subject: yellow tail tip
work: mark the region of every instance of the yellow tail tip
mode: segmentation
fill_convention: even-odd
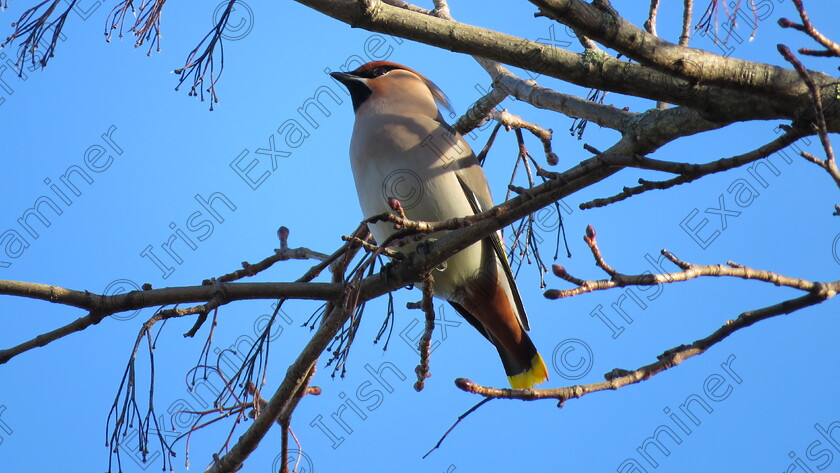
[[[531,361],[531,368],[521,373],[512,376],[508,376],[509,382],[513,389],[522,389],[531,388],[538,384],[542,383],[548,380],[548,373],[547,368],[540,354],[536,353]]]

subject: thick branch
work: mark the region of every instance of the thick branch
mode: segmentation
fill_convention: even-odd
[[[454,123],[453,128],[463,135],[468,133],[477,127],[481,126],[488,114],[505,99],[509,96],[500,88],[493,87],[491,91],[482,97],[477,101]]]
[[[282,382],[258,416],[234,446],[211,467],[206,472],[211,473],[228,473],[236,471],[241,468],[243,462],[257,447],[262,439],[278,418],[288,418],[291,414],[290,408],[307,382],[310,373],[314,368],[318,358],[330,341],[349,317],[352,311],[340,306],[334,306],[333,310],[325,316],[324,321],[293,363],[288,369]]]
[[[633,59],[666,74],[672,74],[695,83],[714,85],[774,98],[784,97],[795,100],[806,92],[794,71],[771,65],[722,56],[703,50],[680,46],[662,39],[637,27],[620,16],[608,5],[587,3],[580,0],[531,0],[544,14]]]
[[[526,102],[538,108],[560,112],[570,117],[585,119],[606,128],[622,131],[630,120],[636,118],[639,114],[619,109],[610,105],[604,105],[572,95],[566,94],[538,85],[533,81],[524,80],[516,76],[500,65],[496,70],[485,68],[494,80],[494,85],[508,94],[519,100]]]
[[[11,295],[47,301],[88,310],[89,314],[61,327],[37,336],[32,339],[10,348],[0,350],[0,364],[4,364],[14,357],[31,349],[44,346],[58,339],[97,324],[110,314],[126,311],[182,303],[214,301],[201,306],[187,309],[175,309],[173,313],[179,316],[201,312],[213,307],[236,300],[290,298],[324,300],[334,299],[341,294],[342,288],[340,284],[322,283],[232,283],[168,288],[144,291],[134,291],[123,294],[107,296],[84,291],[77,291],[55,286],[16,281],[0,280],[0,295]],[[216,296],[222,292],[225,294],[221,300]]]
[[[253,283],[227,283],[223,285],[209,285],[174,287],[133,292],[109,296],[55,286],[20,281],[0,280],[0,295],[11,295],[41,300],[84,309],[90,311],[111,314],[126,311],[171,304],[205,302],[209,300],[223,287],[229,300],[268,299],[286,298],[290,299],[329,300],[339,297],[341,293],[341,285],[331,283],[304,283],[290,282],[272,283],[267,282]]]
[[[357,288],[354,283],[342,284],[347,266],[358,251],[359,246],[349,246],[343,258],[337,260],[331,267],[333,284],[341,284],[343,289],[340,301],[328,303],[321,323],[316,332],[287,371],[286,375],[280,385],[255,421],[228,452],[214,463],[207,471],[211,473],[229,473],[239,470],[244,462],[257,447],[275,421],[279,419],[285,430],[288,426],[288,422],[294,409],[310,380],[319,356],[354,312],[359,300]],[[362,231],[360,227],[356,234],[360,235]]]
[[[351,0],[296,0],[301,3],[353,26],[394,35],[454,51],[483,57],[544,74],[583,86],[677,104],[689,105],[717,117],[726,117],[730,121],[761,119],[795,118],[796,113],[806,107],[803,96],[785,93],[775,97],[757,97],[738,91],[703,85],[637,64],[612,58],[605,54],[594,53],[579,55],[551,46],[486,29],[419,13],[385,4],[377,0],[358,2]],[[821,73],[819,83],[826,86],[835,83],[833,79]],[[794,92],[802,87],[798,79],[789,85]],[[840,129],[840,123],[831,122],[833,131]],[[773,83],[775,89],[783,86]]]

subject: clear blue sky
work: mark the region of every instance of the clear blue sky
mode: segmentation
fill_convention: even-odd
[[[490,85],[485,72],[469,57],[349,27],[291,2],[249,2],[235,11],[216,111],[174,89],[177,76],[170,74],[213,24],[213,6],[165,5],[162,53],[148,57],[127,38],[106,44],[101,33],[110,4],[87,0],[69,18],[64,39],[48,67],[19,78],[10,70],[8,51],[0,53],[0,157],[4,166],[0,200],[0,231],[17,231],[27,242],[22,246],[5,239],[0,246],[0,277],[101,292],[125,290],[147,282],[156,287],[192,285],[268,256],[278,244],[275,233],[280,224],[291,228],[290,244],[331,253],[361,220],[347,155],[353,116],[349,98],[324,72],[340,70],[356,58],[387,58],[416,68],[438,83],[461,113]],[[494,401],[468,417],[428,459],[420,459],[457,417],[480,399],[455,389],[452,379],[465,376],[485,385],[507,385],[494,349],[447,306],[439,306],[447,331],[436,330],[430,377],[422,394],[412,390],[421,315],[402,307],[420,296],[417,290],[398,292],[396,323],[388,352],[371,343],[385,314],[384,299],[369,304],[343,380],[330,380],[323,358],[314,381],[324,394],[303,399],[291,423],[304,451],[303,472],[350,469],[440,472],[510,469],[573,471],[835,471],[840,465],[840,411],[836,406],[837,301],[752,326],[675,369],[642,384],[570,401],[560,410],[551,402]],[[790,160],[774,154],[770,167],[737,170],[600,209],[580,211],[578,203],[615,193],[644,174],[625,171],[566,200],[565,224],[573,257],[558,260],[579,278],[602,278],[581,238],[587,224],[594,226],[607,261],[625,274],[654,270],[661,247],[697,264],[734,262],[813,280],[835,280],[840,268],[840,226],[831,213],[838,191],[825,173],[789,152]],[[550,367],[549,388],[597,381],[614,368],[636,369],[666,349],[704,337],[741,312],[795,297],[795,291],[739,280],[698,280],[675,286],[589,294],[563,301],[545,301],[534,268],[525,266],[517,279],[532,323],[531,335]],[[105,420],[139,327],[153,312],[148,308],[137,314],[122,314],[80,333],[20,356],[0,368],[0,468],[4,471],[106,471]],[[191,394],[183,380],[200,353],[207,327],[194,340],[181,337],[193,320],[170,321],[157,342],[156,406],[166,425],[181,433],[188,424],[178,410],[204,408],[217,379]],[[781,64],[775,44],[813,47],[803,35],[777,27],[777,18],[796,15],[789,2],[757,1],[763,19],[753,42],[745,19],[726,45],[695,35],[693,45],[747,59]],[[533,17],[534,7],[452,2],[453,15],[460,20],[580,50],[560,25]],[[745,152],[773,139],[776,122],[735,126],[666,146],[656,157],[700,163]],[[8,347],[83,316],[82,312],[42,302],[0,297],[0,347]],[[310,332],[300,326],[318,304],[288,303],[272,353],[268,392],[272,392]],[[221,310],[214,350],[247,343],[271,307],[271,301],[230,304]],[[554,145],[563,169],[589,156],[567,131],[573,120],[508,100],[507,109],[555,131]],[[516,150],[513,134],[501,135],[485,164],[497,203],[502,198]],[[198,432],[191,446],[191,468],[201,470],[227,434],[225,427]],[[273,430],[243,471],[267,473],[276,466],[280,429]],[[310,266],[305,262],[285,262],[254,279],[290,282]],[[57,207],[46,226],[29,219],[33,235],[18,222],[26,211],[47,198]],[[839,36],[828,1],[806,5],[826,34]],[[342,101],[324,99],[327,115],[309,107],[311,122],[297,111],[323,87]],[[603,150],[617,139],[617,133],[589,125],[583,140]],[[543,255],[552,256],[556,214],[540,215]],[[678,6],[667,4],[658,23],[661,35],[676,39]],[[127,472],[156,471],[162,463],[137,464],[127,440],[122,463]],[[0,15],[2,38],[29,2],[15,2]],[[653,103],[609,94],[606,102],[644,112]],[[619,11],[640,24],[648,7],[616,1]],[[180,231],[194,244],[176,243],[177,260],[160,246]],[[569,93],[586,93],[580,88],[541,76],[538,83]],[[833,72],[836,62],[810,60],[807,66]],[[177,444],[176,470],[184,470],[184,443]],[[722,201],[730,213],[724,223],[714,211]],[[471,144],[480,149],[489,131],[485,127]],[[668,454],[645,440],[657,433]],[[819,142],[812,140],[801,147],[820,156]],[[530,151],[539,158],[540,143],[527,136]],[[548,274],[549,287],[569,287]],[[832,426],[830,442],[818,430]],[[342,411],[343,427],[332,415]]]

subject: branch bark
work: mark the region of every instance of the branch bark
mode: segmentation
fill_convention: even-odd
[[[554,77],[579,85],[676,104],[692,106],[714,120],[742,121],[746,120],[795,119],[804,114],[811,116],[807,94],[797,76],[773,69],[770,86],[775,89],[791,88],[778,96],[758,96],[713,85],[714,80],[722,74],[718,72],[709,73],[710,85],[697,81],[691,74],[670,68],[667,73],[644,65],[619,60],[602,53],[593,52],[577,54],[533,41],[471,25],[443,19],[390,5],[377,0],[297,0],[298,2],[355,27],[398,36],[453,51],[482,57]],[[831,131],[840,131],[840,107],[831,107],[832,115],[827,118]],[[824,74],[815,73],[815,80],[821,87],[832,88],[838,81]],[[756,63],[750,63],[748,70],[755,73],[772,71]],[[752,77],[743,81],[753,87],[769,82]],[[731,73],[739,72],[730,68],[727,62],[727,70]],[[598,16],[590,19],[594,22],[604,17]]]

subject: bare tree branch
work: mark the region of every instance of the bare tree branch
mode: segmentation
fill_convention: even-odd
[[[836,78],[808,69],[783,45],[778,48],[793,69],[731,58],[688,47],[694,0],[684,0],[681,33],[677,45],[657,37],[658,0],[650,0],[645,31],[622,18],[606,0],[532,0],[542,15],[568,25],[586,50],[579,55],[550,45],[454,21],[447,0],[433,0],[433,11],[401,0],[297,0],[303,4],[353,26],[394,35],[473,56],[492,79],[491,89],[460,117],[454,127],[465,135],[490,118],[499,121],[478,158],[483,161],[501,125],[515,130],[518,148],[509,188],[519,195],[479,214],[437,222],[409,220],[399,200],[390,200],[391,212],[367,218],[330,256],[304,247],[288,248],[288,227],[278,229],[280,247],[273,255],[197,286],[145,290],[111,296],[34,283],[0,280],[0,294],[36,299],[83,309],[88,315],[0,352],[0,365],[22,353],[83,330],[115,313],[147,307],[160,307],[140,328],[109,418],[109,445],[119,461],[119,444],[134,416],[139,422],[141,450],[146,449],[150,429],[161,431],[154,408],[155,368],[153,326],[170,318],[196,316],[187,336],[195,336],[213,310],[212,325],[195,368],[187,374],[195,379],[198,370],[218,371],[225,384],[213,411],[194,411],[199,417],[187,435],[227,417],[233,419],[227,439],[208,472],[238,471],[275,422],[281,426],[281,469],[288,472],[288,448],[292,415],[305,394],[320,390],[310,385],[321,353],[333,347],[334,376],[343,367],[361,321],[365,302],[410,284],[421,283],[423,300],[409,307],[422,309],[425,317],[415,389],[421,390],[428,375],[431,338],[435,322],[432,272],[454,254],[509,225],[514,225],[514,248],[530,263],[534,259],[541,278],[547,270],[532,235],[533,213],[627,168],[670,173],[670,180],[644,181],[616,195],[582,204],[581,209],[605,205],[654,189],[664,189],[760,160],[808,135],[819,134],[826,155],[824,160],[803,151],[804,158],[824,168],[840,187],[840,176],[828,133],[840,132],[840,105]],[[593,392],[617,389],[649,378],[707,350],[736,331],[766,319],[824,302],[840,292],[840,281],[821,283],[739,265],[694,265],[661,250],[680,270],[661,274],[623,274],[607,263],[597,243],[594,230],[589,226],[585,240],[597,265],[609,278],[587,281],[570,275],[563,266],[553,265],[554,274],[577,287],[544,292],[551,299],[628,286],[665,284],[712,276],[755,280],[806,292],[803,296],[744,313],[703,339],[665,351],[656,362],[631,371],[617,369],[605,375],[606,382],[552,389],[516,390],[483,387],[461,377],[455,383],[460,389],[485,397],[455,423],[491,399],[556,399],[561,403]],[[498,108],[508,96],[574,118],[573,132],[588,120],[621,134],[613,146],[583,144],[594,155],[561,172],[547,172],[528,154],[521,129],[526,129],[541,141],[549,165],[560,161],[552,149],[552,131]],[[722,128],[738,121],[773,120],[791,121],[782,137],[749,152],[699,165],[655,159],[648,156],[673,140]],[[207,360],[221,306],[246,299],[279,299],[273,317],[230,380]],[[261,397],[266,381],[269,333],[282,303],[289,298],[325,301],[306,324],[318,329],[285,373],[269,401]],[[218,99],[215,86],[222,71],[222,34],[237,0],[227,0],[221,17],[178,70],[179,86],[192,76],[190,95],[210,94],[211,110]],[[77,0],[65,0],[70,6],[61,13],[58,0],[46,0],[25,11],[6,43],[22,39],[21,58],[31,54],[34,63],[36,44],[53,35],[41,65],[52,55],[67,14]],[[120,0],[108,16],[105,35],[124,28],[127,13],[136,14],[131,30],[138,46],[160,47],[160,17],[165,0],[131,0]],[[287,259],[320,260],[294,283],[233,283],[262,272]],[[793,0],[803,24],[782,20],[781,26],[801,30],[827,49],[823,51],[799,50],[803,54],[840,57],[840,47],[813,27],[801,0]],[[565,94],[514,75],[502,63],[592,89],[589,99]],[[148,345],[151,371],[148,410],[142,415],[136,401],[135,361],[144,342]],[[663,107],[639,113],[602,104],[607,91],[658,101]],[[394,226],[395,233],[385,241],[373,241],[367,226],[380,221]],[[238,424],[250,415],[255,420],[230,448]],[[403,254],[397,249],[424,240],[423,251]],[[330,266],[332,282],[311,282]],[[709,5],[722,6],[732,22],[736,11],[716,0]],[[162,435],[157,435],[166,454],[174,453]],[[379,270],[383,255],[393,262]],[[394,313],[392,300],[383,330]],[[515,185],[527,178],[527,188]],[[622,53],[613,58],[606,49]],[[620,60],[622,54],[637,62]]]
[[[505,99],[508,97],[508,94],[494,86],[489,93],[483,96],[477,101],[454,123],[453,128],[463,135],[468,133],[482,124],[489,113]]]
[[[119,29],[118,37],[122,39],[126,15],[130,11],[135,20],[134,25],[129,29],[137,38],[134,47],[140,47],[146,41],[150,41],[147,55],[151,55],[156,45],[157,52],[161,52],[160,35],[160,24],[162,9],[166,0],[141,0],[140,6],[135,10],[134,0],[123,0],[110,12],[106,21],[105,33],[107,42],[110,42],[113,31]],[[141,11],[139,16],[137,10]]]
[[[518,100],[528,103],[538,108],[560,112],[574,118],[581,118],[615,130],[622,131],[631,119],[636,118],[638,114],[618,109],[612,106],[604,105],[537,85],[535,81],[519,78],[496,61],[478,61],[491,77],[495,87]]]
[[[757,81],[746,83],[740,90],[729,90],[674,76],[670,68],[668,73],[655,70],[643,65],[615,59],[605,54],[584,57],[555,47],[474,26],[425,15],[372,0],[360,3],[350,0],[297,0],[303,4],[353,26],[399,36],[431,45],[490,59],[544,74],[583,86],[694,107],[710,116],[736,121],[740,120],[794,118],[793,114],[783,112],[802,104],[802,85],[795,73],[771,66],[749,63],[750,69],[774,78],[772,89],[779,89],[779,94],[765,94],[760,97],[742,93],[763,86],[767,81],[756,75],[748,75]],[[840,121],[833,114],[828,124],[832,130],[840,130]],[[833,83],[833,79],[821,73],[816,80],[822,85]],[[599,14],[590,20],[595,23],[605,18]]]
[[[595,199],[579,205],[581,209],[588,209],[605,206],[654,189],[667,189],[677,185],[688,183],[708,175],[733,169],[767,157],[773,153],[785,148],[808,134],[798,128],[792,128],[773,141],[747,153],[702,164],[679,163],[642,157],[610,158],[614,162],[625,162],[627,166],[678,174],[678,176],[664,181],[651,181],[639,179],[639,186],[633,187],[626,187],[619,193],[611,197]]]
[[[56,340],[71,334],[85,329],[92,325],[98,324],[108,314],[92,312],[87,315],[56,329],[39,335],[29,340],[9,348],[0,350],[0,364],[4,364],[16,356],[32,349],[44,346]]]
[[[681,47],[688,47],[690,41],[692,20],[693,8],[693,0],[684,0],[684,6],[682,26],[682,31],[678,43]]]
[[[230,15],[237,0],[230,0],[215,26],[189,54],[183,67],[172,71],[180,76],[175,90],[179,90],[180,86],[192,76],[192,85],[189,92],[189,96],[198,96],[203,103],[205,91],[210,94],[210,110],[214,110],[214,104],[219,102],[215,87],[222,74],[224,67],[224,54],[222,34],[228,23]],[[218,44],[219,64],[218,69],[215,60],[216,47]],[[202,45],[204,48],[199,55]]]
[[[797,24],[786,18],[781,18],[778,22],[781,27],[786,28],[792,28],[806,33],[817,42],[826,48],[824,51],[817,51],[805,48],[799,50],[800,54],[815,56],[830,57],[840,57],[840,44],[832,40],[825,36],[814,27],[805,9],[803,0],[792,0],[802,20],[802,24]]]
[[[659,361],[639,368],[633,371],[618,369],[604,375],[607,381],[596,383],[551,389],[533,389],[523,390],[503,389],[481,386],[465,378],[455,379],[456,386],[465,391],[489,398],[514,399],[530,401],[544,399],[556,399],[561,408],[568,399],[576,399],[591,393],[608,390],[614,390],[649,379],[655,375],[680,364],[685,360],[703,353],[710,347],[720,342],[736,331],[760,321],[779,315],[789,314],[800,309],[818,304],[835,295],[840,286],[840,280],[823,286],[825,290],[818,293],[811,293],[770,306],[752,311],[743,312],[734,320],[729,321],[709,336],[689,344],[675,347],[658,356]]]
[[[555,275],[578,286],[574,289],[561,291],[553,289],[546,291],[546,298],[553,299],[573,296],[588,292],[632,285],[653,285],[685,281],[704,276],[725,276],[756,280],[805,291],[806,295],[763,308],[742,313],[734,320],[730,320],[711,335],[690,344],[675,347],[658,356],[658,361],[632,371],[616,369],[605,375],[605,382],[551,389],[501,389],[482,386],[464,378],[456,379],[455,384],[462,390],[490,398],[529,400],[557,399],[560,407],[569,399],[575,399],[594,392],[616,389],[648,379],[657,374],[673,367],[692,357],[703,353],[710,347],[722,341],[736,331],[747,327],[755,323],[778,315],[789,314],[798,310],[821,303],[835,296],[840,290],[840,280],[827,283],[814,282],[750,268],[731,262],[726,265],[696,265],[680,260],[665,250],[661,252],[682,271],[664,274],[643,274],[630,276],[619,273],[606,263],[597,245],[595,231],[589,226],[585,238],[598,266],[611,276],[610,280],[587,281],[572,277],[562,266],[554,265]]]
[[[425,379],[431,376],[429,369],[429,364],[431,348],[431,339],[434,328],[435,315],[434,304],[432,299],[434,292],[434,277],[430,275],[424,280],[422,289],[423,297],[421,301],[417,304],[410,304],[409,308],[423,309],[425,320],[424,331],[418,343],[418,349],[420,353],[420,362],[415,369],[417,380],[413,386],[416,391],[422,391],[424,387]]]
[[[649,9],[648,18],[644,25],[647,32],[655,36],[658,36],[656,30],[656,18],[658,11],[660,0],[651,0]]]
[[[777,49],[787,61],[791,63],[799,74],[803,81],[807,86],[813,101],[816,118],[816,123],[820,139],[826,154],[825,161],[811,160],[824,168],[835,181],[835,183],[840,187],[840,171],[837,166],[835,159],[834,152],[828,136],[828,131],[826,123],[823,102],[821,94],[811,75],[786,46],[780,44]],[[809,158],[803,154],[803,157]]]
[[[747,91],[764,96],[792,98],[804,92],[796,82],[793,71],[774,66],[722,56],[702,50],[686,48],[669,42],[644,31],[621,17],[608,5],[589,4],[580,0],[531,0],[545,15],[570,26],[596,41],[616,50],[633,59],[664,73],[676,75],[696,84],[718,85],[730,89]],[[731,74],[736,69],[739,74]]]
[[[733,277],[748,280],[756,280],[809,292],[822,292],[826,286],[822,283],[817,283],[797,278],[788,277],[764,270],[757,270],[728,261],[726,265],[696,265],[682,261],[664,248],[660,253],[681,269],[681,271],[662,274],[650,274],[628,275],[620,273],[606,263],[597,244],[595,230],[589,225],[584,239],[590,249],[597,265],[609,275],[611,279],[599,280],[583,280],[570,275],[562,265],[553,265],[552,270],[557,277],[576,285],[576,288],[565,290],[550,289],[545,292],[545,298],[556,299],[570,297],[589,292],[629,286],[646,286],[675,283],[706,276],[719,277]]]
[[[315,259],[323,261],[330,261],[330,256],[303,247],[295,248],[289,248],[287,241],[289,234],[289,229],[282,225],[278,230],[278,236],[281,248],[275,250],[275,254],[255,264],[251,264],[247,262],[242,262],[243,269],[221,276],[215,280],[219,282],[228,282],[255,275],[264,270],[269,268],[277,262],[293,259]]]
[[[329,302],[320,326],[296,359],[288,369],[282,382],[254,422],[229,451],[215,462],[207,471],[211,473],[227,473],[239,470],[247,457],[255,450],[274,422],[282,418],[286,426],[294,408],[313,373],[320,355],[353,313],[359,300],[359,291],[352,282],[343,286],[343,296],[339,303]],[[359,247],[355,247],[333,265],[333,284],[342,282],[345,269]]]
[[[47,301],[88,310],[89,314],[61,327],[41,335],[8,349],[0,350],[0,364],[4,364],[14,357],[31,349],[44,346],[58,339],[97,324],[109,315],[125,311],[181,303],[210,301],[219,293],[220,286],[212,285],[176,287],[145,291],[134,291],[118,295],[106,296],[85,291],[77,291],[55,286],[16,281],[0,280],[0,295],[11,295]],[[318,283],[234,283],[224,285],[225,298],[228,302],[236,300],[289,298],[323,300],[335,299],[341,292],[340,284]],[[202,312],[201,308],[210,308],[210,305],[197,308],[172,312],[172,316],[179,316]]]
[[[526,129],[542,142],[548,164],[553,165],[558,164],[559,159],[552,149],[551,143],[553,131],[550,129],[545,129],[538,125],[525,121],[520,117],[507,112],[507,110],[499,111],[494,109],[490,113],[490,118],[497,120],[508,130],[515,128],[518,129]]]
[[[62,0],[45,0],[33,7],[26,10],[17,21],[11,24],[16,29],[0,45],[0,49],[10,45],[18,38],[23,38],[19,51],[16,66],[20,68],[18,74],[21,75],[23,70],[23,63],[28,55],[31,59],[31,64],[36,65],[36,52],[43,38],[49,37],[46,49],[42,53],[37,62],[42,67],[46,67],[49,59],[53,57],[63,27],[68,15],[78,0],[66,0],[67,6],[54,20],[49,20]],[[48,2],[50,4],[41,10]]]

